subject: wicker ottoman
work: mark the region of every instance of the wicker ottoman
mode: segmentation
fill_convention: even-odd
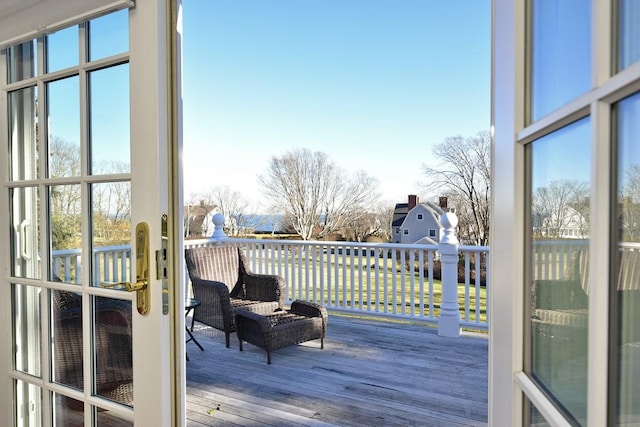
[[[243,351],[243,340],[267,351],[267,363],[271,365],[271,352],[284,347],[315,339],[321,339],[321,348],[324,348],[324,338],[326,333],[328,316],[325,308],[317,304],[296,299],[289,310],[278,311],[268,315],[261,315],[240,309],[236,315],[236,325],[240,351]]]

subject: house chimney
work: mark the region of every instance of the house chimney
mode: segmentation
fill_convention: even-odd
[[[440,197],[439,198],[439,207],[446,211],[448,207],[448,199],[446,196],[442,196]]]
[[[418,203],[418,196],[416,195],[409,195],[408,198],[408,211],[409,211],[415,207]]]

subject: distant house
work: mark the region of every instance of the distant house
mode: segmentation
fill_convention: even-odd
[[[578,239],[584,239],[589,237],[589,223],[588,218],[572,207],[568,205],[563,205],[557,212],[553,212],[542,220],[539,228],[534,223],[534,233],[539,233],[542,237],[555,238]]]
[[[213,232],[212,216],[216,213],[216,206],[207,204],[203,201],[200,201],[200,203],[196,205],[188,205],[184,207],[185,231],[185,238],[203,238],[211,235]]]
[[[440,216],[444,213],[447,208],[447,201],[446,197],[440,198],[440,205],[431,202],[419,203],[417,195],[408,195],[408,203],[400,203],[395,205],[392,223],[392,242],[410,244],[417,243],[438,244],[443,231],[443,228],[440,222]]]

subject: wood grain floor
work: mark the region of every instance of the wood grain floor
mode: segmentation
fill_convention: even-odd
[[[272,365],[266,364],[266,352],[245,342],[244,352],[239,352],[237,337],[233,333],[230,348],[224,347],[224,334],[197,324],[193,334],[204,348],[203,352],[192,342],[188,343],[187,382],[187,426],[487,426],[487,374],[488,342],[486,334],[464,334],[459,338],[442,338],[432,327],[341,317],[330,313],[328,331],[324,349],[320,349],[320,341],[316,340],[278,350],[272,354]]]

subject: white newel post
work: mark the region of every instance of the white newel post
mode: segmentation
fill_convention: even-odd
[[[213,215],[212,220],[215,228],[211,238],[217,240],[217,244],[223,243],[221,242],[224,240],[228,238],[224,232],[224,224],[225,218],[221,213],[217,213]]]
[[[441,258],[441,270],[442,292],[441,311],[438,320],[438,335],[448,337],[459,337],[461,332],[459,306],[457,299],[457,293],[458,279],[457,275],[458,253],[458,240],[455,234],[454,230],[458,223],[457,216],[452,212],[446,212],[441,217],[441,223],[444,229],[444,233],[439,244],[439,251]]]

